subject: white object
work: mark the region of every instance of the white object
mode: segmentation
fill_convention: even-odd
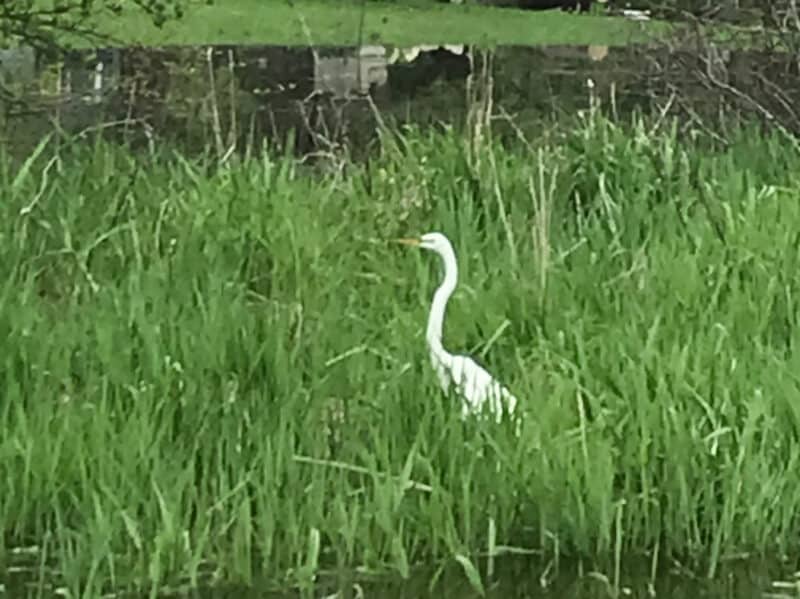
[[[622,9],[622,13],[623,17],[633,20],[638,21],[645,21],[650,20],[650,10]]]
[[[386,47],[374,45],[365,45],[358,48],[354,53],[343,56],[333,53],[327,56],[322,49],[315,54],[314,71],[314,80],[315,92],[332,94],[336,99],[347,98],[354,94],[361,95],[367,95],[372,85],[381,86],[385,85],[388,79]]]
[[[451,354],[444,349],[442,342],[443,321],[447,303],[457,284],[458,268],[454,249],[446,236],[435,231],[417,238],[396,240],[397,242],[433,251],[441,257],[444,268],[444,278],[434,295],[427,324],[426,339],[432,364],[436,372],[443,390],[447,393],[452,383],[462,398],[461,418],[465,418],[471,414],[481,414],[486,407],[498,423],[502,420],[505,414],[512,415],[515,411],[518,400],[483,368],[468,356]]]

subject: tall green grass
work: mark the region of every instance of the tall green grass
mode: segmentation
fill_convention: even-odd
[[[777,555],[793,552],[800,523],[800,400],[797,344],[800,151],[785,139],[745,131],[725,149],[678,137],[675,129],[648,130],[642,121],[625,128],[592,116],[577,129],[536,149],[485,143],[476,149],[453,132],[405,131],[368,164],[313,173],[291,158],[268,154],[223,169],[167,152],[143,159],[106,144],[56,154],[45,145],[20,168],[6,162],[0,177],[0,531],[0,562],[10,563],[13,548],[34,544],[51,577],[77,597],[112,588],[155,589],[184,580],[197,585],[207,580],[309,589],[322,573],[354,570],[411,576],[416,566],[459,563],[476,588],[486,583],[486,551],[499,560],[509,547],[617,565],[632,556],[650,556],[655,567],[674,559],[713,576],[722,559],[737,552]],[[479,355],[521,400],[525,421],[519,440],[509,427],[459,419],[457,400],[440,394],[424,348],[423,331],[429,300],[439,275],[435,257],[386,244],[388,237],[443,230],[455,243],[462,275],[445,324],[446,347]]]

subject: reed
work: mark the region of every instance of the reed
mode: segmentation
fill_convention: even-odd
[[[800,511],[797,321],[800,152],[786,139],[745,130],[724,149],[637,121],[623,127],[593,115],[564,136],[533,148],[487,142],[476,154],[457,133],[407,130],[370,162],[317,173],[270,152],[220,168],[166,150],[145,157],[105,143],[57,153],[44,143],[25,164],[0,168],[0,528],[0,562],[8,565],[24,546],[35,545],[34,572],[78,597],[113,589],[159,589],[167,585],[229,583],[310,589],[324,572],[360,571],[410,577],[418,565],[460,564],[475,588],[486,583],[488,546],[492,564],[513,548],[616,565],[643,554],[660,563],[673,558],[713,576],[724,557],[743,551],[770,557],[793,552]],[[519,440],[508,427],[461,420],[455,398],[442,397],[428,363],[422,330],[439,272],[429,256],[393,247],[386,238],[441,229],[455,242],[462,277],[445,322],[446,346],[475,354],[521,399],[525,420]]]

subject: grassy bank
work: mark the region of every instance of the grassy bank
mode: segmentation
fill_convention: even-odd
[[[646,555],[656,567],[678,561],[712,576],[722,557],[745,551],[774,555],[793,551],[800,511],[797,321],[800,191],[794,181],[800,165],[798,150],[778,139],[745,134],[726,151],[713,151],[699,142],[678,142],[671,131],[624,130],[597,118],[540,151],[483,145],[471,161],[462,137],[409,132],[370,164],[313,176],[290,159],[262,157],[219,171],[169,153],[143,161],[106,145],[0,173],[0,390],[0,561],[8,564],[15,546],[37,544],[35,563],[76,595],[116,587],[156,587],[186,577],[196,584],[211,567],[220,581],[279,587],[311,585],[319,572],[362,570],[409,576],[416,566],[458,563],[485,576],[484,552],[506,546],[583,557],[598,565]],[[525,420],[520,440],[504,427],[459,420],[456,402],[440,395],[421,337],[429,300],[439,275],[432,257],[386,244],[386,238],[441,229],[453,239],[461,262],[461,283],[447,314],[446,346],[480,355],[521,400]]]
[[[289,2],[282,0],[231,0],[208,5],[200,3],[190,6],[184,19],[168,23],[162,28],[155,28],[147,17],[133,10],[120,17],[102,22],[102,29],[126,42],[157,46],[179,44],[275,44],[298,45],[312,44],[354,45],[360,43],[382,43],[405,46],[436,43],[517,44],[595,44],[620,45],[647,39],[659,26],[652,24],[645,26],[623,19],[591,15],[572,15],[557,11],[528,11],[466,5],[462,6],[425,0],[412,1],[304,0]]]

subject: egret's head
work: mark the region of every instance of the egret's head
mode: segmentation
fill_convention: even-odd
[[[418,238],[397,239],[396,242],[418,247],[435,252],[443,262],[445,279],[445,282],[455,287],[458,269],[457,262],[454,250],[448,238],[440,232],[430,232]]]
[[[452,253],[452,245],[446,236],[438,232],[433,232],[422,235],[420,238],[409,238],[396,240],[397,242],[433,251],[442,255],[448,253]]]

